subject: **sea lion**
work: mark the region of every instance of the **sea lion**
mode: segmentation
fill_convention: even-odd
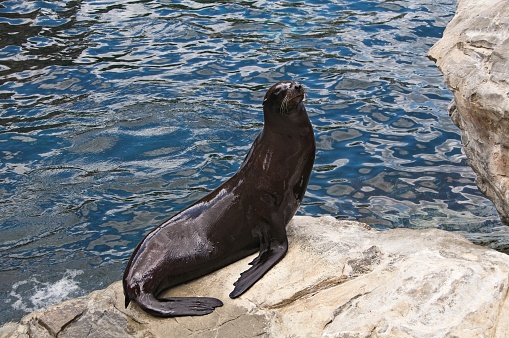
[[[223,303],[216,298],[198,297],[161,298],[161,293],[166,289],[207,274],[247,256],[259,250],[259,255],[250,263],[251,267],[241,274],[229,296],[233,298],[240,296],[265,274],[273,266],[284,257],[288,247],[286,226],[297,210],[304,196],[315,157],[315,143],[313,130],[303,103],[305,92],[300,83],[285,81],[272,85],[263,99],[264,127],[256,138],[241,167],[236,174],[203,198],[164,222],[148,234],[135,249],[124,272],[123,281],[126,308],[132,300],[141,308],[152,315],[163,317],[202,315],[208,314]]]

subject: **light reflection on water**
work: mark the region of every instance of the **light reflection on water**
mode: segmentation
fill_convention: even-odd
[[[175,212],[207,193],[236,171],[262,125],[261,101],[269,85],[284,79],[299,80],[307,89],[307,108],[315,130],[318,149],[315,166],[301,214],[314,215],[331,214],[339,218],[361,220],[381,229],[394,227],[435,228],[467,232],[478,241],[504,246],[508,241],[492,204],[479,193],[461,148],[459,133],[446,114],[451,97],[437,68],[424,56],[431,45],[438,39],[454,11],[454,1],[388,1],[284,2],[262,1],[240,2],[201,2],[114,1],[46,1],[31,2],[5,1],[0,4],[0,197],[0,211],[2,276],[0,294],[8,302],[0,308],[1,322],[19,318],[30,305],[30,279],[48,285],[71,280],[78,284],[67,296],[81,295],[120,279],[126,260],[144,233]],[[13,297],[12,285],[25,285],[26,290],[16,289]],[[69,277],[67,271],[84,271]]]

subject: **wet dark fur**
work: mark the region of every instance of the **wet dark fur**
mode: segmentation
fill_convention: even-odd
[[[165,298],[161,297],[162,292],[171,287],[207,274],[258,251],[259,255],[250,263],[251,267],[240,275],[229,297],[238,297],[248,289],[285,255],[288,247],[286,232],[286,226],[297,210],[305,193],[315,157],[315,143],[312,127],[303,104],[304,90],[301,85],[289,81],[279,83],[271,87],[266,94],[263,102],[264,118],[264,128],[255,140],[240,169],[236,174],[202,199],[177,214],[157,227],[144,238],[134,251],[124,273],[123,282],[126,306],[132,301],[136,302],[142,309],[154,315],[165,317],[208,314],[223,303],[219,299],[202,297],[181,297]]]

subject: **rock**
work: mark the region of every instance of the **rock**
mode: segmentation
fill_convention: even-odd
[[[27,315],[16,325],[11,323],[0,329],[1,337],[193,337],[405,337],[507,337],[509,333],[509,256],[471,243],[460,235],[434,229],[426,230],[397,229],[385,231],[374,231],[364,224],[350,221],[338,221],[332,217],[295,217],[288,227],[290,246],[287,256],[243,296],[234,300],[227,298],[233,283],[247,266],[252,256],[190,283],[171,289],[167,294],[213,296],[222,299],[225,305],[211,314],[201,317],[155,318],[143,312],[134,304],[125,309],[121,282],[116,282],[104,290],[92,292],[88,297],[70,300]]]
[[[504,223],[509,225],[509,16],[509,7],[506,0],[458,0],[456,14],[445,30],[443,36],[430,50],[428,56],[435,61],[445,78],[446,84],[453,91],[454,103],[449,110],[453,121],[461,130],[464,149],[470,165],[477,174],[476,182],[480,190],[494,203]]]

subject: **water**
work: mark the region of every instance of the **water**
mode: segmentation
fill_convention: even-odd
[[[307,89],[307,108],[315,130],[318,148],[314,172],[300,214],[319,216],[328,213],[338,218],[362,220],[377,228],[439,228],[467,233],[472,239],[494,247],[504,247],[509,237],[490,202],[475,188],[474,175],[462,153],[459,132],[447,116],[447,107],[452,97],[435,65],[424,56],[432,44],[440,37],[455,8],[454,0],[390,1],[237,1],[106,1],[3,1],[0,5],[0,221],[1,234],[0,323],[18,319],[28,311],[62,299],[83,295],[119,280],[129,255],[145,233],[163,220],[208,192],[236,171],[262,125],[261,100],[270,85],[286,78],[300,81]]]

